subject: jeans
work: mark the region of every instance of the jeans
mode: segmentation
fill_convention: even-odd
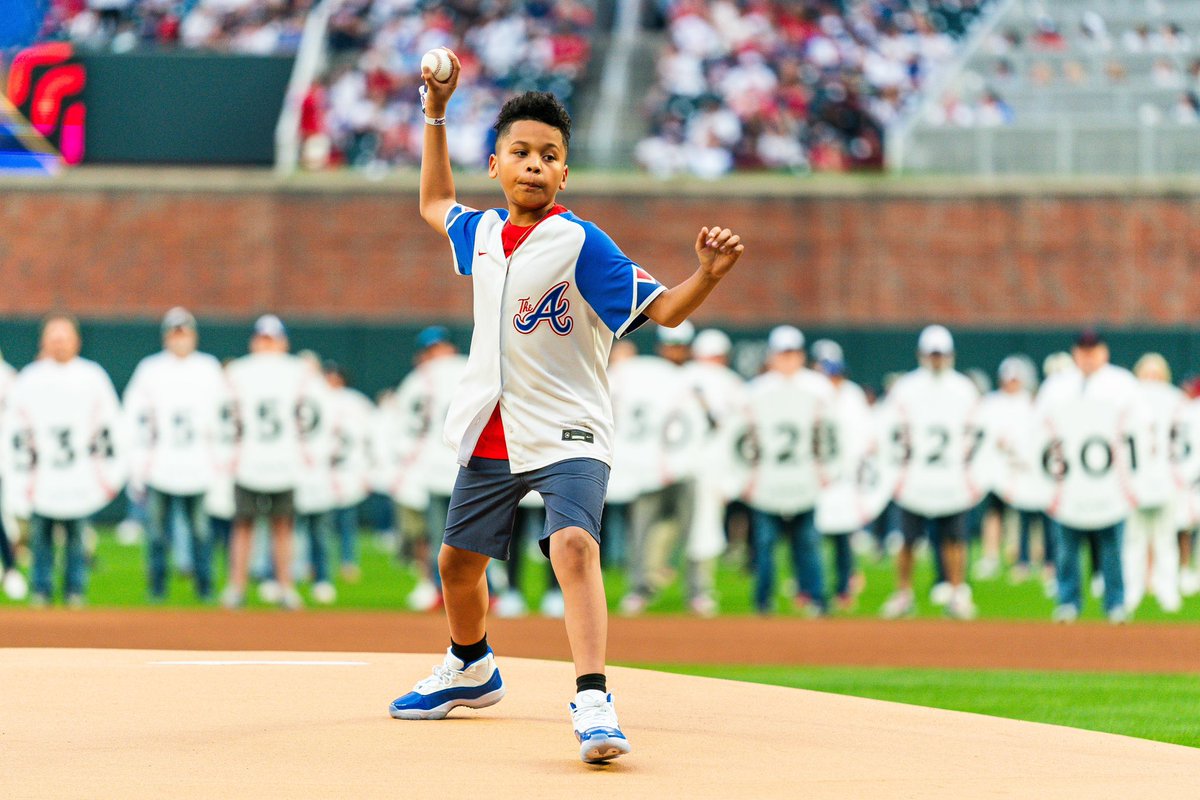
[[[30,531],[33,556],[32,585],[34,593],[50,599],[53,595],[53,578],[55,555],[53,535],[56,524],[63,527],[66,540],[66,561],[64,577],[64,593],[67,597],[84,595],[86,588],[86,560],[82,537],[84,519],[56,520],[33,514],[30,521]]]
[[[775,544],[781,535],[786,537],[791,549],[793,571],[801,593],[807,594],[822,611],[827,608],[823,568],[820,551],[820,535],[815,526],[815,514],[812,510],[786,517],[772,513],[753,510],[752,525],[755,549],[756,580],[754,594],[755,607],[759,613],[769,613],[774,610],[775,572],[774,550]]]
[[[168,554],[171,544],[172,523],[177,508],[189,534],[192,566],[197,596],[203,600],[210,598],[212,593],[212,535],[204,505],[204,495],[173,495],[148,487],[146,499],[146,524],[148,559],[148,578],[151,597],[158,599],[165,597],[168,571]]]
[[[854,557],[851,546],[850,534],[836,534],[827,537],[833,545],[835,566],[835,594],[839,596],[846,596],[850,594],[850,583],[854,569]]]
[[[333,523],[338,537],[341,565],[357,565],[359,560],[357,544],[358,536],[358,505],[333,510]]]
[[[1098,549],[1099,566],[1105,581],[1104,607],[1107,613],[1124,606],[1124,590],[1121,557],[1123,522],[1109,527],[1092,531],[1081,530],[1059,524],[1055,526],[1058,535],[1057,566],[1060,605],[1073,605],[1078,611],[1082,606],[1082,586],[1079,550],[1084,537],[1093,539]]]
[[[329,560],[335,511],[296,515],[297,528],[307,536],[309,561],[312,571],[312,579],[314,583],[330,582]]]

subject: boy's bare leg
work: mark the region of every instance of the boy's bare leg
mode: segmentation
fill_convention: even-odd
[[[577,676],[605,672],[608,614],[601,568],[599,546],[595,539],[582,528],[568,527],[555,532],[550,538],[550,560],[562,589],[565,606],[565,623]]]
[[[486,619],[489,603],[486,575],[488,556],[443,544],[439,552],[439,569],[442,581],[444,603],[452,642],[461,645],[470,645],[481,641],[486,633]]]

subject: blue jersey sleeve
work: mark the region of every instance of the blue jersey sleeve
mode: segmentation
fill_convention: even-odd
[[[609,236],[591,223],[581,223],[585,231],[585,239],[576,267],[576,282],[581,295],[610,330],[619,338],[631,333],[647,321],[644,310],[665,288],[645,270],[630,259],[619,249]]]
[[[458,275],[471,276],[472,270],[476,233],[484,213],[456,203],[447,213],[444,226],[450,240],[453,254],[455,271]]]

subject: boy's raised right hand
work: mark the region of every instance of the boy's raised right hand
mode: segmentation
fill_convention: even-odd
[[[425,90],[423,104],[426,116],[435,118],[444,116],[448,102],[456,88],[461,69],[461,64],[456,54],[448,48],[443,48],[448,55],[451,63],[451,74],[448,80],[444,82],[434,79],[432,72],[427,66],[422,66],[422,76]]]

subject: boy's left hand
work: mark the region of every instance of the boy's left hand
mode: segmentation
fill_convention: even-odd
[[[718,226],[701,228],[694,246],[703,272],[715,278],[721,278],[730,271],[744,250],[740,237],[729,229]]]

